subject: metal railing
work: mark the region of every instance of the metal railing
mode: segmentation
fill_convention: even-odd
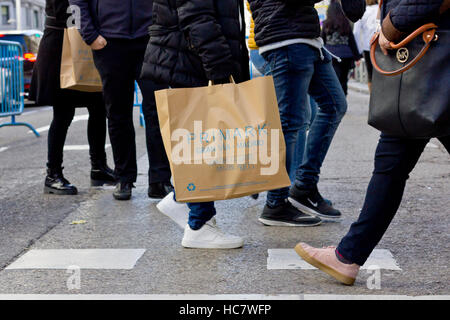
[[[135,83],[135,96],[134,107],[138,107],[140,111],[140,117],[139,115],[140,122],[140,126],[145,128],[145,121],[142,108],[142,95],[141,93],[138,85],[136,81]]]
[[[11,117],[11,122],[8,122],[0,124],[0,128],[7,126],[25,126],[32,130],[37,137],[40,136],[33,126],[27,123],[21,122],[16,122],[15,117],[23,112],[24,106],[24,82],[23,59],[23,50],[21,44],[17,42],[5,41],[0,41],[0,117]]]

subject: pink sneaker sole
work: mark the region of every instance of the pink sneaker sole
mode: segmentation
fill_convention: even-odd
[[[334,269],[329,266],[326,265],[314,258],[309,255],[303,248],[299,243],[297,246],[296,244],[295,250],[300,257],[307,262],[317,268],[328,274],[336,279],[342,283],[346,285],[353,285],[355,281],[355,278],[352,278],[344,275],[340,273]]]

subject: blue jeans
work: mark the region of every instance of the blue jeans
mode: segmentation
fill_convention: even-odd
[[[197,203],[187,203],[190,210],[188,221],[188,225],[189,225],[191,229],[196,230],[200,229],[205,223],[215,216],[216,212],[214,202],[199,202]]]
[[[197,203],[187,203],[187,205],[190,210],[188,220],[188,224],[192,230],[196,230],[200,229],[205,223],[215,216],[216,212],[214,202],[199,202]],[[176,195],[174,191],[174,199],[176,202]]]
[[[289,176],[292,183],[294,183],[296,175],[296,169],[302,164],[305,147],[306,137],[306,131],[301,130],[303,131],[299,131],[299,136],[297,140],[295,155],[297,155],[294,160],[292,168],[296,168],[289,172]],[[250,60],[261,75],[270,75],[270,64],[259,54],[259,50],[250,50]],[[307,127],[307,131],[314,119],[317,112],[317,105],[315,101],[310,97],[309,101],[310,103],[310,120],[308,123]]]
[[[293,166],[292,164],[291,169],[288,173],[291,183],[295,183],[297,169],[302,163],[304,158],[304,154],[306,146],[307,132],[314,120],[317,113],[317,104],[312,97],[306,100],[310,103],[309,107],[310,115],[309,120],[306,127],[306,130],[300,130],[298,134],[297,141],[294,156],[295,154]]]
[[[261,75],[264,76],[268,74],[270,74],[270,67],[269,65],[259,53],[259,50],[250,50],[250,59],[254,66]]]
[[[323,58],[321,58],[319,50],[306,44],[295,44],[263,53],[263,56],[269,63],[274,81],[280,113],[281,122],[286,144],[286,167],[288,172],[296,171],[295,185],[306,188],[313,188],[318,182],[321,167],[335,133],[347,109],[347,104],[345,96],[331,63],[331,56],[323,50]],[[267,204],[273,207],[282,204],[288,196],[289,187],[276,190],[269,191],[267,197]],[[306,133],[311,117],[308,92],[318,105],[318,111],[306,138]],[[296,153],[296,144],[305,145],[305,150],[302,164],[296,168],[296,159],[302,156]]]

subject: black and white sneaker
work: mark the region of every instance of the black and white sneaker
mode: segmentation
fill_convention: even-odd
[[[258,220],[265,225],[270,226],[277,226],[300,227],[307,227],[320,225],[323,221],[321,219],[304,213],[299,210],[293,206],[288,200],[284,204],[274,208],[270,208],[267,204],[264,208],[262,214]]]
[[[321,196],[317,188],[317,186],[311,189],[300,189],[295,184],[290,188],[289,197],[289,201],[298,209],[302,211],[320,218],[324,220],[328,220],[335,221],[341,218],[341,212],[333,207],[332,205]]]

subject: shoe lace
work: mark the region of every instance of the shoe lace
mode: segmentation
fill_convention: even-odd
[[[321,247],[324,249],[336,249],[336,246],[325,246]]]

